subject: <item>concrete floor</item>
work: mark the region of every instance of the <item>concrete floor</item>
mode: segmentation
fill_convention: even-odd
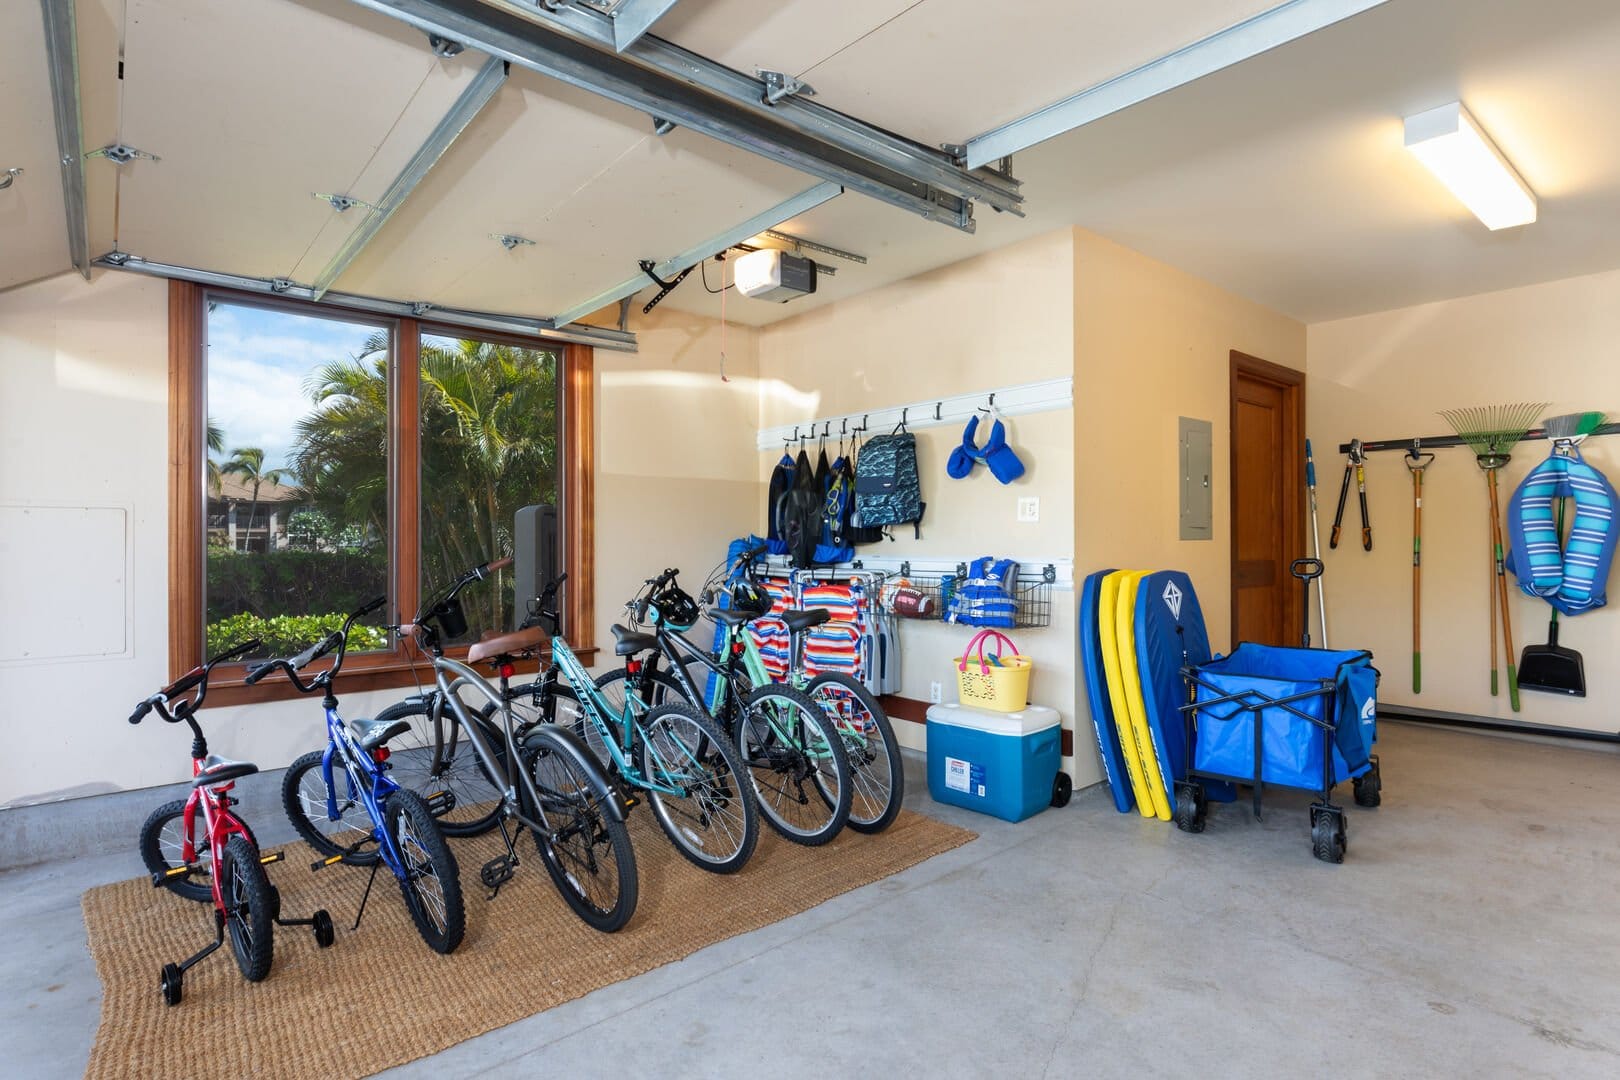
[[[1202,837],[1115,811],[1100,788],[1079,793],[1069,807],[1014,826],[931,803],[917,761],[910,761],[908,806],[978,830],[979,840],[812,910],[396,1070],[398,1076],[565,1075],[574,1077],[811,1075],[1142,1075],[1173,1070],[1199,1076],[1487,1076],[1614,1077],[1620,1073],[1620,926],[1613,915],[1620,890],[1620,799],[1613,782],[1616,754],[1390,723],[1382,734],[1385,805],[1376,812],[1351,808],[1348,862],[1336,868],[1310,858],[1304,795],[1279,791],[1258,825],[1238,805],[1216,808]],[[100,990],[86,946],[77,896],[87,886],[139,873],[132,854],[85,858],[0,874],[0,1047],[8,1076],[51,1077],[82,1074],[99,1016]]]

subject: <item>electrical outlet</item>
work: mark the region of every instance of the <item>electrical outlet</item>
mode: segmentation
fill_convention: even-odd
[[[1017,501],[1017,511],[1016,520],[1021,523],[1028,523],[1039,522],[1039,497],[1020,497]]]
[[[942,702],[942,684],[936,681],[930,683],[930,702],[937,704]]]

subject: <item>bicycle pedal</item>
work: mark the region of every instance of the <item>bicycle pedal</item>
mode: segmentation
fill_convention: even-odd
[[[175,867],[162,872],[152,874],[152,883],[154,887],[161,887],[173,880],[188,876],[198,868],[193,865],[184,865]]]
[[[432,817],[438,818],[443,816],[457,807],[457,801],[453,792],[447,789],[433,793],[425,798],[425,803]]]
[[[345,855],[340,853],[311,863],[311,871],[317,871],[338,863],[344,859]]]
[[[275,852],[261,855],[259,859],[261,865],[270,865],[284,860],[286,855],[282,852]]]
[[[515,860],[510,856],[503,855],[495,858],[484,864],[480,870],[480,881],[487,889],[496,890],[512,879],[515,873]]]

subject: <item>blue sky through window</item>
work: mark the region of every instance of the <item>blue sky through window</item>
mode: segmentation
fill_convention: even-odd
[[[308,392],[309,377],[324,363],[353,358],[363,351],[365,342],[380,326],[299,315],[284,310],[220,303],[207,316],[207,416],[225,432],[224,461],[237,447],[259,447],[265,451],[265,469],[289,467],[296,422],[312,410],[313,404]]]

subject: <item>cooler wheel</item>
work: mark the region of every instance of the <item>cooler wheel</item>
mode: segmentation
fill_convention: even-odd
[[[1059,808],[1066,806],[1070,801],[1072,794],[1072,781],[1068,774],[1060,771],[1056,774],[1053,785],[1053,791],[1050,804],[1052,807]]]

